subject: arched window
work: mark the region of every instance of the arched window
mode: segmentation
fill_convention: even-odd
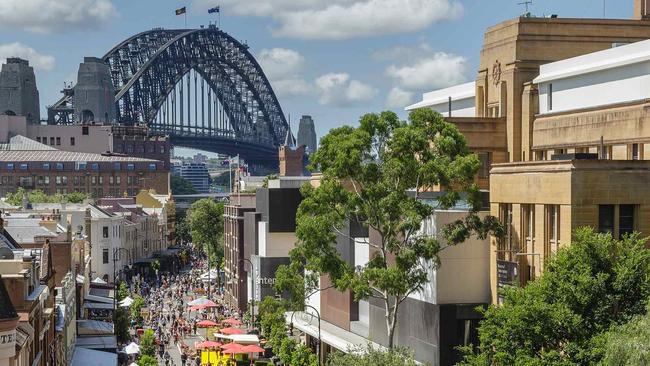
[[[92,111],[88,110],[83,110],[82,112],[81,119],[83,123],[90,123],[94,122],[94,115]]]
[[[6,110],[3,114],[5,115],[12,116],[16,116],[16,113],[15,112],[10,110]]]

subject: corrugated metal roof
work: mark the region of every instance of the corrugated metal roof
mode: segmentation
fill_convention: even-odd
[[[57,151],[57,149],[20,135],[12,136],[7,143],[0,143],[0,150],[9,151]]]
[[[100,154],[76,152],[54,150],[52,151],[0,151],[0,162],[15,162],[19,161],[24,162],[75,162],[79,161],[88,162],[137,162],[154,163],[158,160],[121,156],[105,156]]]

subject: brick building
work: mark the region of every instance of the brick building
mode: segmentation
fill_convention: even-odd
[[[131,157],[51,150],[28,150],[26,151],[0,151],[0,195],[5,195],[10,192],[15,192],[17,188],[22,187],[26,189],[39,189],[48,194],[65,194],[75,192],[84,192],[96,197],[119,197],[124,195],[135,196],[142,189],[154,189],[158,192],[164,194],[169,192],[169,172],[160,161]]]

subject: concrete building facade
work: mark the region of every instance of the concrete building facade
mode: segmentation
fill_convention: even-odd
[[[2,65],[0,73],[0,114],[12,116],[24,116],[29,124],[38,124],[40,121],[40,108],[39,93],[36,85],[36,81],[34,71],[28,61],[18,58],[8,58],[6,63]]]
[[[317,151],[318,146],[317,137],[315,129],[315,125],[313,120],[311,116],[307,115],[303,115],[300,120],[299,125],[297,140],[297,146],[305,146],[305,154],[310,155]]]
[[[78,72],[77,82],[74,88],[74,112],[77,123],[89,124],[94,122],[112,124],[116,122],[115,88],[112,81],[109,65],[100,58],[92,57],[85,57],[84,62],[80,64]]]

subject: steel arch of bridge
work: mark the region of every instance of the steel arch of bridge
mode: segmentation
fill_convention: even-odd
[[[253,161],[277,161],[277,148],[288,132],[288,125],[276,96],[261,68],[245,46],[226,33],[214,27],[204,29],[188,30],[170,30],[156,29],[135,35],[118,44],[102,58],[109,65],[113,82],[117,90],[115,97],[118,119],[121,124],[146,123],[152,131],[169,134],[174,145],[193,147],[221,153],[233,154],[237,153]],[[198,125],[198,121],[184,123],[160,118],[160,111],[170,94],[187,73],[193,70],[201,76],[220,103],[229,121],[227,129],[208,120],[208,125]]]

